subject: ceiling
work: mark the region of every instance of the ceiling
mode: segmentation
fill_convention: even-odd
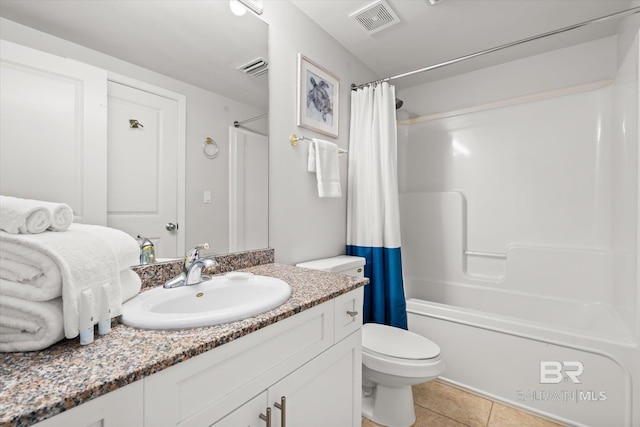
[[[236,70],[238,66],[254,58],[267,55],[267,25],[250,12],[240,17],[232,15],[227,0],[167,0],[159,1],[137,0],[0,0],[0,16],[152,70],[257,107],[267,108],[268,100],[266,76],[255,78],[243,75]],[[374,0],[292,0],[294,4],[373,70],[381,78],[396,75],[630,8],[631,0],[442,0],[432,6],[428,0],[386,0],[401,22],[374,34],[368,34],[349,14],[371,4]],[[507,49],[432,71],[393,81],[399,89],[578,43],[614,34],[620,22],[616,21],[608,24],[598,24]],[[277,13],[278,2],[271,0],[264,5]]]
[[[370,4],[374,0],[292,0],[294,4],[373,70],[382,78],[397,75],[582,22],[630,8],[631,0],[442,0],[432,6],[428,0],[386,0],[401,22],[375,33],[369,33],[348,15]],[[410,77],[394,80],[396,87],[403,88],[544,52],[614,34],[620,24],[619,20],[604,24],[597,24],[521,45]]]
[[[262,109],[268,109],[268,87],[267,76],[251,77],[238,71],[237,67],[259,57],[267,58],[268,25],[251,13],[240,16],[232,15],[228,1],[194,0],[133,1],[105,0],[0,0],[0,16],[106,54]]]

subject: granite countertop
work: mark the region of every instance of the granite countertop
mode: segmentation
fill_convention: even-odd
[[[236,339],[364,285],[368,283],[368,279],[318,271],[278,264],[266,264],[240,270],[266,276],[277,277],[290,284],[292,291],[290,299],[278,308],[263,314],[240,321],[215,326],[181,330],[144,330],[116,324],[108,335],[97,336],[91,345],[81,346],[78,339],[65,340],[42,351],[25,353],[0,353],[0,425],[7,427],[29,426],[85,402]]]

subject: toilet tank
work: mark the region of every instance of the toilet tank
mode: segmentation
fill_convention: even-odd
[[[366,263],[366,259],[362,257],[343,255],[339,256],[309,261],[296,264],[297,267],[300,267],[323,271],[340,273],[357,277],[364,277],[364,267]]]

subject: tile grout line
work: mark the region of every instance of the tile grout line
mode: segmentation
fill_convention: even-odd
[[[495,403],[495,401],[491,400],[491,405],[488,418],[487,420],[486,427],[489,427],[490,422],[492,413]]]
[[[418,406],[421,408],[446,418],[466,427],[473,427],[466,423],[451,417],[451,416],[441,413],[435,410],[416,403],[414,403],[414,406]],[[419,419],[416,419],[416,424],[418,420]]]

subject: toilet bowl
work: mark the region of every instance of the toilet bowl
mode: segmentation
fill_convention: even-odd
[[[369,323],[362,326],[362,380],[363,384],[362,407],[362,415],[375,423],[389,427],[410,427],[415,421],[415,413],[411,386],[432,380],[444,372],[444,362],[440,357],[440,348],[433,342],[417,334],[390,326]],[[365,258],[342,255],[338,256],[295,264],[300,267],[364,277]]]
[[[444,372],[445,365],[440,356],[440,348],[433,342],[412,332],[390,326],[375,324],[366,324],[362,326],[363,416],[378,424],[390,427],[410,427],[416,420],[411,386],[433,380]]]

